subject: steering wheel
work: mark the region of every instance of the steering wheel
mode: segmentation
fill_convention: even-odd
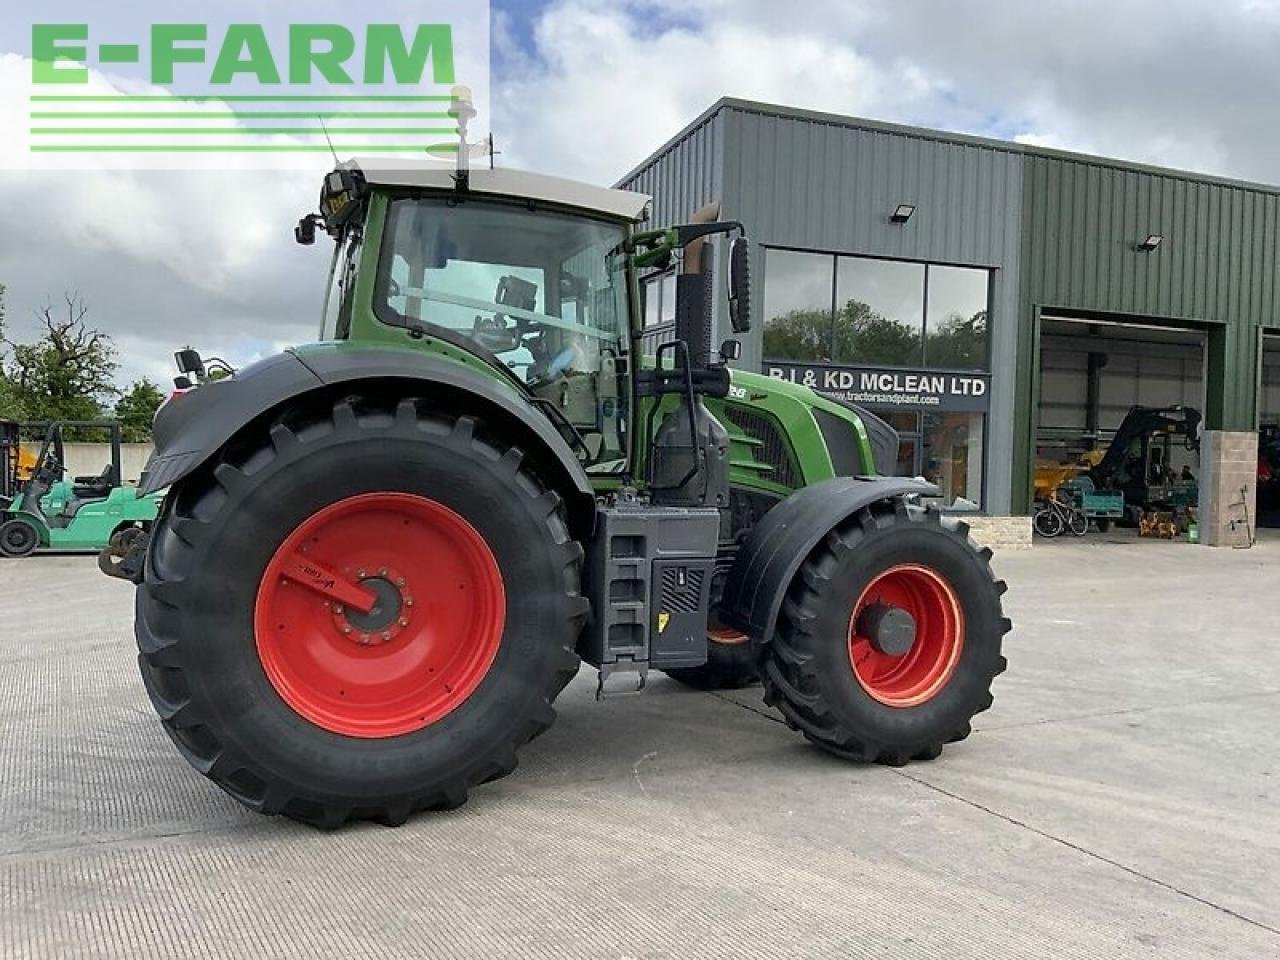
[[[519,345],[518,331],[509,326],[505,314],[495,313],[488,318],[478,313],[475,317],[471,334],[471,338],[490,352],[497,353],[509,351]],[[513,332],[517,333],[516,337],[511,336]]]

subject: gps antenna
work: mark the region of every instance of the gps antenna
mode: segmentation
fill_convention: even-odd
[[[317,117],[334,160],[335,167],[341,164],[333,144],[323,119],[319,114]]]
[[[448,113],[455,119],[458,125],[459,142],[454,180],[457,191],[461,193],[467,192],[469,188],[469,149],[467,139],[467,125],[477,114],[473,105],[470,87],[460,85],[454,87],[451,92],[452,100]]]

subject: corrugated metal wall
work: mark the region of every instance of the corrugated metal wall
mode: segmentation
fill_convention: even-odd
[[[1026,251],[1021,271],[1029,299],[1040,305],[1058,305],[1143,316],[1257,324],[1276,314],[1277,216],[1280,206],[1278,193],[1070,158],[1031,155],[1027,157]],[[1134,249],[1149,233],[1164,236],[1159,248],[1147,254]]]
[[[721,200],[724,163],[723,114],[717,111],[708,111],[687,128],[673,141],[620,181],[617,186],[649,195],[654,198],[650,220],[643,229],[655,229],[687,221],[695,210],[714,200]],[[647,330],[641,344],[646,352],[654,353],[660,343],[670,340],[674,334],[674,323],[667,323]],[[716,294],[717,324],[724,310],[722,287],[717,276]]]
[[[988,268],[994,269],[990,315],[993,412],[988,424],[987,510],[996,513],[1008,512],[1013,418],[1006,413],[1014,401],[1014,379],[998,372],[1013,369],[1017,344],[1017,266],[1021,246],[1022,156],[1018,149],[972,138],[931,135],[910,129],[799,111],[782,111],[737,102],[725,108],[725,215],[741,219],[757,244]],[[758,311],[756,329],[745,345],[744,363],[759,364],[763,320]],[[913,203],[917,209],[905,225],[890,223],[890,216],[899,203]],[[756,276],[763,280],[763,258],[756,259]]]
[[[1113,315],[1118,319],[1152,319],[1206,330],[1208,337],[1205,425],[1222,429],[1251,429],[1255,426],[1258,326],[1277,323],[1277,266],[1280,220],[1280,191],[1069,155],[1029,151],[1025,159],[1024,237],[1021,264],[1018,429],[1015,506],[1023,506],[1022,487],[1029,488],[1031,465],[1028,452],[1033,441],[1038,310],[1047,309]],[[1164,237],[1156,251],[1142,252],[1134,248],[1150,233]]]
[[[654,198],[651,220],[647,227],[658,228],[685,221],[694,210],[712,200],[720,198],[723,166],[723,114],[709,112],[698,119],[675,140],[618,183],[621,188],[648,194]]]
[[[929,137],[916,131],[799,112],[790,115],[735,106],[727,110],[726,192],[734,201],[734,213],[746,223],[752,235],[764,243],[839,252],[944,263],[1009,268],[1019,256],[1022,155],[1017,150],[969,138]],[[905,225],[892,224],[888,218],[899,203],[915,203],[916,211]]]

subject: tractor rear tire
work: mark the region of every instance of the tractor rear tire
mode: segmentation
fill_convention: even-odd
[[[701,666],[666,670],[667,675],[681,683],[699,690],[718,690],[741,689],[759,681],[754,654],[749,639],[742,635],[726,636],[733,632],[713,629],[708,638],[707,662]]]
[[[576,641],[588,609],[579,589],[582,549],[570,536],[561,499],[536,478],[524,453],[479,418],[437,412],[421,399],[366,394],[300,406],[235,438],[212,462],[177,484],[153,533],[137,601],[136,631],[145,686],[168,734],[191,764],[241,803],[264,814],[279,814],[328,829],[362,818],[397,826],[417,810],[454,808],[466,801],[470,788],[513,772],[518,748],[552,725],[554,699],[579,669]],[[360,614],[298,580],[308,560],[379,595],[372,612]]]
[[[40,535],[35,526],[22,517],[14,517],[0,524],[0,555],[9,558],[23,558],[33,553],[40,544]]]
[[[780,710],[788,724],[823,749],[846,759],[895,765],[938,757],[944,745],[968,737],[972,718],[991,706],[990,684],[1007,666],[1000,645],[1011,624],[1004,617],[1000,598],[1006,587],[990,572],[990,551],[974,547],[963,523],[899,500],[866,508],[831,533],[803,565],[788,592],[773,640],[762,648],[765,701]],[[889,622],[902,626],[907,612],[915,629],[896,635],[879,625]]]

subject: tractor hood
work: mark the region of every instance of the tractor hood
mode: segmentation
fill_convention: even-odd
[[[788,400],[811,411],[819,411],[846,423],[856,436],[858,444],[864,448],[879,474],[892,474],[896,467],[899,442],[897,431],[889,424],[866,408],[845,400],[819,393],[808,387],[758,373],[732,368],[729,399],[736,402],[769,407],[772,400],[783,399]],[[821,426],[825,417],[815,416]]]

